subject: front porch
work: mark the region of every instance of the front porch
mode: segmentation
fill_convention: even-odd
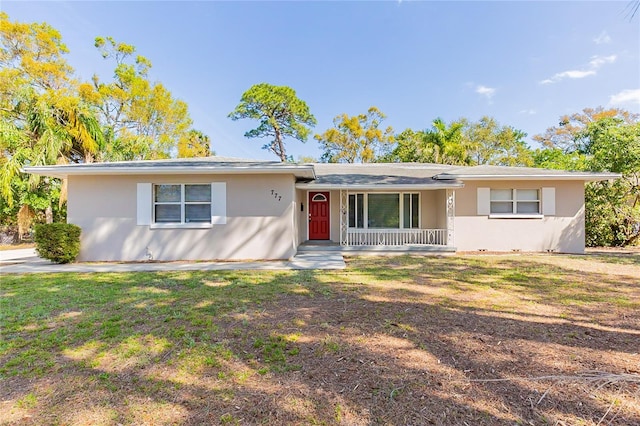
[[[416,252],[438,254],[452,253],[456,251],[454,243],[454,223],[455,191],[450,189],[400,191],[396,192],[364,191],[356,191],[345,189],[319,192],[313,191],[306,192],[303,197],[309,202],[309,218],[307,236],[300,239],[304,241],[298,248],[299,252],[339,251],[344,253],[355,252],[395,253]],[[315,222],[316,212],[322,212],[326,215],[327,231],[324,235],[316,230],[324,229]],[[313,224],[314,231],[310,232]]]
[[[339,244],[344,247],[373,246],[403,246],[416,245],[421,246],[454,247],[455,190],[449,189],[441,189],[436,191],[401,192],[395,193],[358,192],[346,190],[339,190]],[[378,208],[371,205],[370,197],[380,195],[391,197],[391,208]],[[375,210],[376,216],[385,216],[376,221],[370,218]],[[380,224],[393,224],[393,227],[384,227],[372,226]],[[436,227],[429,227],[428,225],[440,225]],[[431,221],[426,220],[432,215]]]
[[[430,174],[413,164],[396,165],[392,170],[383,165],[354,165],[318,164],[319,177],[312,182],[296,182],[297,198],[301,203],[298,240],[303,251],[309,246],[342,251],[455,251],[455,190],[463,186],[459,181],[451,180],[446,182],[432,179]],[[324,240],[331,243],[327,245],[319,244]],[[349,173],[345,174],[345,167]]]

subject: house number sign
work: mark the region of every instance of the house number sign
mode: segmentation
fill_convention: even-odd
[[[276,191],[272,189],[271,192],[271,196],[272,194],[277,201],[281,201],[282,196],[277,193]]]

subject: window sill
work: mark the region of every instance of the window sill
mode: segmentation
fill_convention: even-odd
[[[491,219],[543,219],[545,215],[539,214],[490,214],[489,217]]]
[[[214,226],[210,223],[155,223],[150,225],[150,229],[208,229]]]

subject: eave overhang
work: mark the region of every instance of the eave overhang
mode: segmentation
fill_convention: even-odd
[[[457,182],[432,184],[387,184],[383,183],[377,184],[355,184],[351,185],[347,184],[317,184],[312,182],[306,183],[296,183],[295,187],[298,189],[317,190],[337,190],[360,191],[384,191],[389,190],[404,191],[431,190],[460,188],[464,187],[464,183]]]
[[[502,181],[525,180],[552,180],[575,181],[598,181],[618,179],[622,175],[614,173],[578,173],[574,174],[540,174],[536,175],[530,174],[520,174],[506,175],[484,174],[486,175],[472,174],[468,175],[462,174],[441,174],[433,177],[439,181],[457,180],[468,181]]]
[[[68,178],[69,176],[88,175],[162,175],[187,174],[289,174],[301,179],[316,179],[313,165],[285,165],[272,166],[219,166],[215,165],[181,166],[153,166],[149,167],[119,166],[97,167],[93,165],[64,165],[24,167],[23,171],[27,173],[58,178]],[[107,163],[93,163],[97,165]]]

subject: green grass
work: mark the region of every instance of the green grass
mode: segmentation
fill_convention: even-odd
[[[593,253],[588,256],[588,260],[592,261],[606,263],[625,265],[631,265],[640,266],[640,250],[639,252],[636,247],[630,253],[607,254]],[[586,258],[579,256],[571,256],[577,259],[581,259],[583,260]]]
[[[25,408],[29,409],[31,408],[35,408],[37,404],[37,398],[35,394],[31,393],[29,393],[23,397],[19,399],[18,399],[16,403],[19,408]]]
[[[17,379],[47,383],[47,392],[22,384],[5,390],[14,409],[39,413],[38,423],[70,423],[68,416],[78,409],[74,394],[63,382],[73,376],[75,389],[95,397],[110,409],[105,411],[115,423],[170,423],[178,421],[163,417],[177,410],[168,408],[177,398],[199,393],[195,390],[180,391],[197,383],[215,396],[216,404],[229,408],[229,412],[207,409],[207,397],[189,399],[186,410],[197,410],[197,420],[215,414],[214,422],[225,424],[247,423],[247,419],[233,409],[252,397],[254,386],[279,383],[280,378],[303,373],[315,362],[351,362],[332,366],[338,371],[356,371],[368,364],[366,358],[348,357],[357,345],[367,345],[371,336],[381,334],[404,340],[424,352],[444,341],[426,342],[424,323],[416,320],[416,311],[428,319],[470,311],[477,315],[502,315],[506,313],[535,316],[542,305],[562,322],[589,315],[596,324],[608,310],[638,311],[638,276],[596,274],[544,263],[544,257],[529,259],[517,256],[424,258],[415,256],[351,259],[345,271],[264,271],[19,275],[3,275],[0,290],[0,380],[15,384]],[[324,403],[310,401],[308,411],[298,417],[320,423],[348,422],[355,414],[349,403],[337,397]],[[412,389],[398,385],[405,376],[399,375],[369,394],[369,398],[385,398],[384,404],[401,404]],[[154,400],[158,407],[133,412],[119,396],[123,392]],[[558,334],[558,340],[572,342],[585,334],[570,329]],[[362,322],[338,319],[355,309],[363,311]],[[329,389],[337,395],[356,385],[348,382]],[[567,257],[567,261],[583,262],[589,259]],[[593,260],[608,263],[601,254]]]

